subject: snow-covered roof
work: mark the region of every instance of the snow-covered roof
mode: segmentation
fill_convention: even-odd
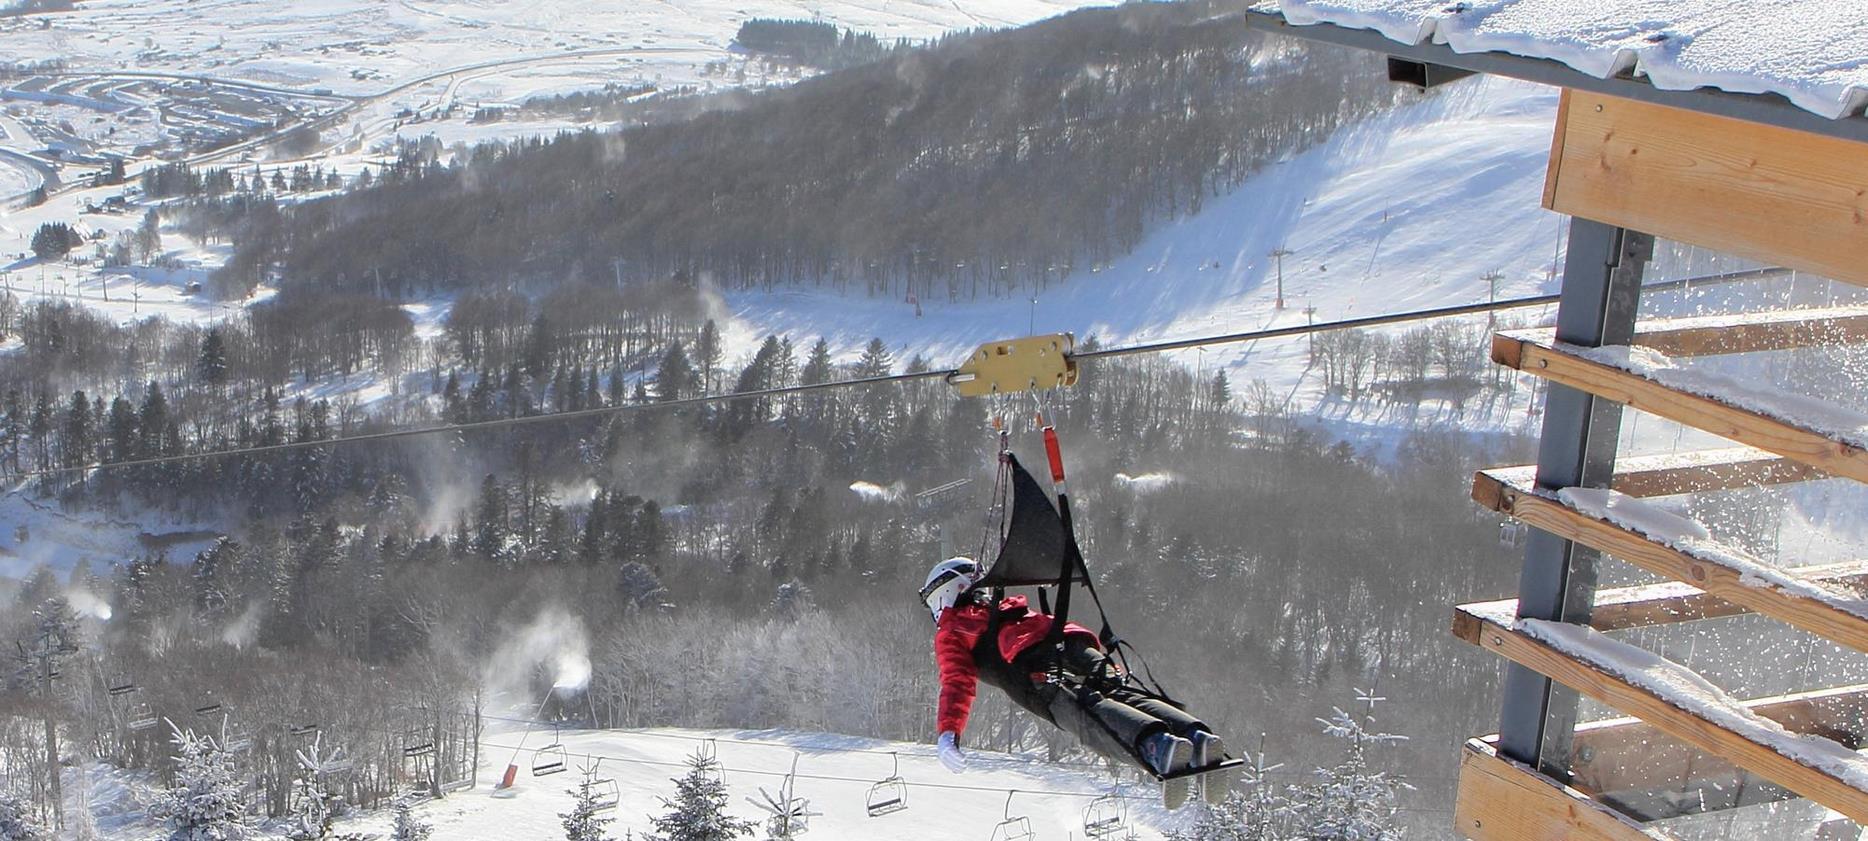
[[[1832,120],[1859,114],[1868,106],[1868,0],[1780,0],[1770,3],[1726,0],[1256,0],[1253,11],[1276,13],[1291,25],[1331,24],[1339,27],[1373,30],[1402,45],[1440,44],[1457,53],[1501,52],[1524,57],[1552,60],[1599,79],[1632,73],[1662,90],[1717,89],[1732,93],[1781,95],[1800,108]]]

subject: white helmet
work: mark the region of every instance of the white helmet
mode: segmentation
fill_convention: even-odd
[[[970,590],[979,577],[979,566],[971,559],[963,556],[948,559],[937,564],[930,570],[920,594],[936,623],[943,611],[955,604],[963,594]]]

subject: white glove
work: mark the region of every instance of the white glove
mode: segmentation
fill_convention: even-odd
[[[937,745],[938,757],[941,763],[952,773],[959,774],[966,770],[967,760],[956,744],[956,734],[951,731],[940,733]]]

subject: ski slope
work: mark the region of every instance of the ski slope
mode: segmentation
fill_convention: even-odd
[[[1071,332],[1112,346],[1252,330],[1486,301],[1488,272],[1501,272],[1499,299],[1551,292],[1562,218],[1541,208],[1541,188],[1558,93],[1555,88],[1479,76],[1339,131],[1331,139],[1261,171],[1227,196],[1209,200],[1199,214],[1160,224],[1133,253],[1029,299],[952,303],[922,300],[919,317],[912,304],[897,300],[855,300],[809,291],[727,295],[732,348],[747,354],[765,334],[821,336],[851,359],[872,335],[892,343],[901,361],[919,353],[938,363],[960,360],[980,342],[1032,332]],[[1307,344],[1298,339],[1180,352],[1181,362],[1210,372],[1223,365],[1235,385],[1261,379],[1283,392],[1306,384]],[[1278,270],[1269,252],[1280,247],[1292,252],[1282,263],[1285,309],[1276,308]]]
[[[730,815],[759,820],[767,814],[747,801],[777,791],[796,758],[795,796],[808,800],[809,830],[803,837],[817,841],[869,841],[889,837],[919,841],[980,841],[989,837],[1008,812],[1027,818],[1039,839],[1083,838],[1083,813],[1092,801],[1115,790],[1108,776],[1081,766],[1052,766],[1027,757],[972,751],[969,772],[956,776],[940,766],[931,746],[813,733],[678,730],[564,731],[557,734],[570,759],[570,771],[545,777],[530,776],[533,750],[519,751],[517,785],[505,791],[493,788],[521,743],[535,749],[553,740],[550,731],[527,734],[515,724],[493,723],[483,739],[478,786],[420,804],[415,813],[433,826],[436,841],[501,841],[563,837],[558,816],[572,807],[572,790],[582,779],[581,766],[596,765],[599,778],[614,780],[621,797],[608,832],[614,838],[651,831],[650,818],[667,811],[660,798],[674,795],[672,779],[687,773],[686,759],[712,738],[731,794]],[[102,766],[91,766],[84,780],[72,779],[66,788],[87,793],[101,838],[109,841],[156,838],[157,827],[140,814],[136,789],[146,785]],[[1159,839],[1176,818],[1158,806],[1158,786],[1126,783],[1118,790],[1136,839]],[[896,757],[907,788],[907,809],[869,818],[864,799],[872,784],[894,772]],[[337,830],[387,836],[394,818],[388,809],[340,822]]]

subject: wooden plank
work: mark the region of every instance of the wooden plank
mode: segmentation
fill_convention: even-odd
[[[1606,632],[1752,614],[1751,609],[1718,598],[1684,582],[1662,583],[1601,590],[1597,592],[1590,622],[1591,627]],[[1868,561],[1851,561],[1834,564],[1797,568],[1798,577],[1811,582],[1852,593],[1868,595]],[[1507,599],[1472,605],[1477,608],[1516,615],[1516,599]]]
[[[1455,811],[1455,827],[1463,837],[1479,841],[1658,841],[1672,837],[1649,829],[1572,789],[1544,776],[1529,767],[1498,755],[1492,746],[1476,738],[1467,742],[1462,753]]]
[[[1716,756],[1859,821],[1868,821],[1868,793],[1848,783],[1832,770],[1815,763],[1807,764],[1776,749],[1780,733],[1764,724],[1744,719],[1729,719],[1729,728],[1675,699],[1666,697],[1502,623],[1496,617],[1456,608],[1453,629],[1456,636],[1545,675],[1619,711],[1641,719],[1668,736]]]
[[[1868,286],[1868,144],[1714,115],[1574,90],[1566,92],[1546,184],[1546,207],[1556,211]]]
[[[1640,325],[1632,343],[1673,356],[1701,356],[1766,351],[1778,351],[1824,345],[1853,344],[1868,341],[1868,307],[1826,307],[1733,315],[1721,315],[1651,321]]]
[[[1577,727],[1574,742],[1571,785],[1617,806],[1646,821],[1784,799],[1785,793],[1775,785],[1758,778],[1725,759],[1669,738],[1653,725],[1632,717],[1586,723]],[[1844,686],[1745,701],[1744,706],[1751,712],[1779,723],[1791,732],[1821,736],[1853,749],[1861,748],[1864,725],[1868,723],[1868,684]],[[1687,805],[1674,795],[1689,789],[1699,792]]]
[[[1475,476],[1473,498],[1481,504],[1562,538],[1587,545],[1658,574],[1688,584],[1718,598],[1863,651],[1868,651],[1868,619],[1814,594],[1747,581],[1747,571],[1722,558],[1688,552],[1614,523],[1578,511],[1546,492],[1520,485],[1510,485],[1484,471]],[[1825,591],[1840,600],[1854,598],[1854,594],[1839,591],[1831,587]],[[1824,584],[1797,579],[1813,588],[1823,590]],[[1796,576],[1796,570],[1782,570],[1788,576]]]
[[[1827,478],[1827,474],[1807,465],[1750,447],[1732,447],[1665,455],[1617,458],[1610,487],[1636,498],[1739,489],[1762,485],[1783,484]],[[1535,475],[1535,464],[1492,469],[1495,473],[1515,484],[1529,484]]]
[[[1584,358],[1533,333],[1546,331],[1517,331],[1495,334],[1491,357],[1500,364],[1608,399],[1803,463],[1834,475],[1868,482],[1868,452],[1782,417],[1741,407],[1722,400],[1675,390],[1624,369]]]

